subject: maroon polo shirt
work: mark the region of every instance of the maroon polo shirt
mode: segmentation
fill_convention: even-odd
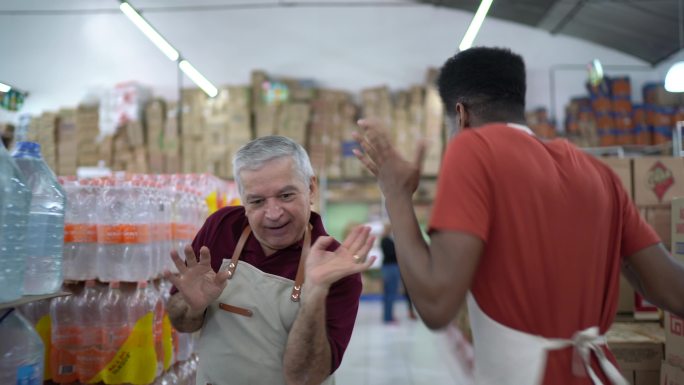
[[[357,313],[362,286],[360,274],[355,274],[341,279],[332,285],[326,300],[326,319],[327,335],[332,354],[331,373],[338,368],[350,340]],[[197,234],[192,244],[195,254],[199,256],[199,251],[202,246],[208,247],[211,253],[211,265],[214,271],[218,271],[224,259],[230,259],[242,232],[248,223],[243,206],[232,206],[220,209],[209,217]],[[302,240],[286,249],[278,250],[270,256],[265,255],[259,242],[252,233],[245,244],[240,260],[244,261],[266,273],[283,277],[295,281],[302,248]],[[312,229],[312,243],[320,236],[327,236],[320,215],[312,212],[310,218]],[[340,244],[335,240],[328,250],[333,252]],[[177,291],[174,286],[172,294]]]

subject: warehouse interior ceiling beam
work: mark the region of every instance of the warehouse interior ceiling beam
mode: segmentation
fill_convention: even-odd
[[[677,0],[499,0],[494,2],[489,13],[491,17],[519,23],[546,30],[553,34],[567,35],[599,44],[634,56],[656,65],[679,51],[678,38]],[[416,0],[419,2],[439,7],[445,7],[475,12],[479,4],[478,0]]]
[[[678,37],[677,0],[495,0],[488,15],[493,18],[514,22],[548,31],[553,34],[572,36],[623,52],[646,61],[653,65],[660,63],[679,51]],[[481,3],[480,0],[261,0],[204,0],[200,1],[180,0],[166,3],[152,0],[138,0],[136,4],[140,11],[147,13],[206,12],[255,9],[293,8],[318,8],[421,7],[428,6],[450,8],[475,13]],[[10,16],[33,15],[68,15],[110,13],[119,12],[115,5],[110,6],[90,0],[3,0],[0,4],[0,15]]]

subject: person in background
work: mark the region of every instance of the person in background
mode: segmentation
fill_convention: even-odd
[[[365,258],[374,241],[369,227],[355,227],[341,245],[327,235],[319,215],[310,210],[317,191],[316,179],[308,155],[300,145],[283,136],[265,136],[249,142],[238,151],[233,160],[235,180],[244,206],[225,207],[208,218],[192,243],[185,248],[185,262],[173,251],[171,256],[180,274],[165,274],[175,286],[168,307],[171,322],[181,333],[202,330],[197,349],[199,360],[196,384],[297,384],[334,384],[332,374],[339,366],[351,336],[358,308],[361,289],[360,272],[368,270],[375,258]]]
[[[642,218],[616,174],[606,165],[564,140],[539,140],[525,124],[525,66],[521,57],[506,49],[480,47],[462,51],[446,61],[438,79],[439,92],[454,129],[443,158],[429,226],[430,244],[423,240],[412,204],[412,194],[417,190],[425,147],[422,143],[413,163],[403,158],[392,144],[387,131],[372,119],[359,121],[361,132],[354,135],[364,151],[355,151],[358,158],[376,176],[385,200],[397,247],[397,259],[407,287],[422,320],[432,329],[443,328],[455,317],[463,301],[467,301],[474,341],[476,383],[488,385],[574,384],[627,383],[618,370],[604,338],[616,312],[621,271],[649,302],[684,317],[684,266],[673,259],[651,227]]]
[[[398,322],[394,317],[393,307],[399,290],[399,282],[401,282],[401,276],[397,262],[394,242],[392,236],[391,225],[387,222],[384,226],[381,241],[381,247],[383,255],[382,265],[383,293],[383,322],[386,324],[393,324]],[[408,317],[413,320],[417,318],[414,312],[411,300],[407,291],[406,295],[408,310]]]

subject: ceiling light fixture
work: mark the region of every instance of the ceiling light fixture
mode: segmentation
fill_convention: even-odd
[[[665,78],[665,89],[670,92],[684,92],[684,61],[679,61],[672,65],[672,67],[668,71]],[[679,0],[679,14],[678,18],[679,22],[679,47],[681,53],[683,37],[683,30],[684,26],[682,22],[682,0]]]
[[[0,92],[5,93],[7,93],[12,87],[9,85],[2,83],[0,83]]]
[[[218,94],[218,89],[207,79],[191,64],[186,60],[181,60],[178,65],[181,70],[197,85],[209,96],[213,98]]]
[[[177,50],[172,47],[140,14],[127,2],[123,1],[120,5],[120,9],[129,19],[137,27],[172,61],[177,61],[180,55]]]
[[[472,45],[487,14],[493,1],[494,0],[482,0],[480,5],[473,18],[458,48],[462,51],[469,49]]]
[[[218,93],[217,88],[193,66],[186,60],[181,55],[175,48],[156,31],[148,21],[144,19],[136,9],[129,3],[125,0],[121,0],[120,9],[129,19],[134,24],[172,61],[176,62],[181,71],[186,74],[189,78],[209,96],[214,98]]]

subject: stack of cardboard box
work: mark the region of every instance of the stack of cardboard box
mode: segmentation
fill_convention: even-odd
[[[589,98],[579,97],[581,98],[573,98],[570,103],[566,108],[566,119],[565,124],[567,138],[578,146],[583,147],[595,147],[599,145],[599,138],[597,132],[596,121],[595,116],[592,110],[591,102]]]
[[[536,110],[530,111],[526,113],[526,120],[527,124],[532,131],[538,136],[544,138],[552,138],[556,136],[554,124],[550,121],[547,109],[545,108],[537,108]]]
[[[76,115],[76,110],[72,109],[63,109],[59,111],[57,122],[57,168],[56,173],[59,175],[75,175],[78,164],[78,148],[79,142],[77,134]]]
[[[663,329],[658,323],[627,323],[615,322],[606,335],[609,347],[616,359],[622,374],[631,385],[659,385],[661,365],[664,355],[664,345],[665,337]]]
[[[308,150],[315,172],[321,175],[325,174],[330,178],[340,178],[342,174],[342,152],[344,145],[343,130],[351,124],[353,114],[350,105],[352,96],[347,93],[340,91],[320,89],[316,98],[312,103],[312,111],[308,142]]]
[[[166,104],[164,100],[160,99],[155,99],[146,104],[145,111],[146,140],[150,172],[155,173],[162,173],[166,172],[166,168],[164,156],[164,135],[166,120]]]
[[[187,89],[182,91],[182,119],[180,131],[181,133],[181,144],[182,172],[189,173],[204,171],[206,169],[205,162],[205,152],[203,148],[204,111],[207,99],[206,95],[200,89]],[[177,113],[175,108],[169,107],[167,114],[167,124],[171,121],[175,119]]]
[[[97,139],[99,135],[99,105],[90,106],[80,105],[76,111],[76,134],[78,146],[78,158],[77,160],[78,166],[96,166],[99,159]]]
[[[425,116],[424,131],[424,136],[428,141],[428,146],[423,171],[424,175],[437,175],[440,167],[442,155],[446,143],[445,120],[445,115],[443,103],[436,87],[432,86],[428,86],[425,90],[424,112]]]
[[[662,363],[661,374],[662,385],[684,385],[684,319],[676,316],[666,311],[664,324],[665,332],[665,361]]]
[[[57,116],[55,113],[50,112],[46,112],[41,115],[32,119],[29,126],[28,139],[35,142],[39,143],[41,147],[41,152],[44,159],[50,168],[56,173],[58,173],[56,130]]]

